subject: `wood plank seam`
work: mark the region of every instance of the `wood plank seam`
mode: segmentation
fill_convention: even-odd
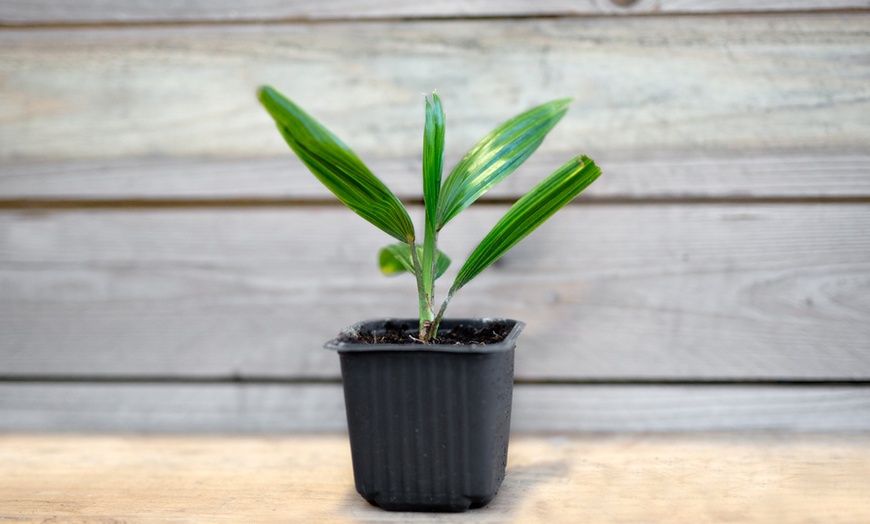
[[[144,19],[127,21],[123,19],[82,21],[35,21],[17,20],[0,17],[0,31],[7,29],[120,29],[189,27],[193,26],[298,25],[376,23],[489,21],[546,20],[611,18],[696,17],[751,16],[758,17],[783,14],[796,15],[858,14],[870,12],[870,8],[854,6],[842,7],[831,7],[763,10],[741,9],[717,11],[670,11],[652,10],[646,11],[621,8],[599,12],[577,12],[565,11],[494,14],[416,15],[324,16],[253,17],[217,19],[202,18],[178,20]]]
[[[51,383],[56,384],[76,384],[89,383],[110,385],[143,384],[214,385],[218,384],[261,385],[294,385],[341,384],[340,377],[272,376],[246,375],[222,376],[166,375],[69,375],[47,374],[2,374],[0,378],[0,383],[15,384]],[[828,387],[861,388],[870,387],[870,379],[859,378],[845,379],[840,377],[824,378],[746,378],[732,377],[700,378],[696,379],[631,377],[619,378],[580,378],[559,379],[519,378],[515,379],[515,384],[525,386],[687,386],[731,386]]]
[[[0,199],[0,211],[31,210],[109,210],[162,209],[277,208],[309,207],[332,208],[343,208],[337,199],[300,197],[296,198],[213,198],[191,199],[160,198],[134,199],[72,199],[30,198]],[[870,204],[870,196],[858,195],[814,196],[714,197],[696,197],[692,196],[656,197],[582,196],[568,205],[632,205],[701,205],[716,204],[737,205],[850,204]],[[508,206],[516,202],[516,198],[484,197],[474,204],[479,207],[488,206]],[[422,198],[401,198],[402,202],[408,207],[422,207]]]

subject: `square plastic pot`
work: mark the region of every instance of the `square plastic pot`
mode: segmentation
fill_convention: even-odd
[[[511,332],[502,342],[483,345],[430,345],[366,344],[331,341],[324,346],[339,353],[356,490],[369,502],[386,510],[405,511],[460,511],[485,506],[494,498],[505,475],[509,435],[513,385],[514,349],[524,323],[505,319],[456,319],[442,321],[441,333],[462,326],[507,323]],[[348,329],[377,333],[396,325],[410,333],[416,333],[417,319],[363,321]]]

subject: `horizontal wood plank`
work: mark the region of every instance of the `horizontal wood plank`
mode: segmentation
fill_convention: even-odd
[[[582,152],[594,157],[618,152],[640,158],[651,153],[733,156],[773,153],[865,152],[870,139],[870,108],[869,13],[827,14],[714,17],[677,17],[384,22],[255,25],[167,26],[128,29],[9,29],[0,31],[0,162],[185,157],[249,158],[286,156],[288,150],[254,96],[257,86],[267,82],[286,92],[346,140],[364,159],[409,158],[419,153],[423,114],[422,93],[438,88],[448,115],[447,149],[455,159],[495,125],[515,113],[553,98],[574,97],[573,108],[541,148],[545,152],[568,156]]]
[[[6,0],[0,6],[0,24],[49,24],[254,21],[279,20],[336,20],[382,18],[447,17],[551,16],[600,15],[804,11],[867,8],[867,3],[859,0],[743,0],[739,1],[679,0],[537,0],[533,2],[520,0],[487,0],[427,2],[416,0],[400,2],[363,2],[348,0],[329,0],[318,2],[288,0],[278,3],[271,0],[215,1],[206,3],[161,1],[148,2],[130,1],[107,2],[96,0],[79,1],[74,5],[58,0]]]
[[[340,384],[157,384],[19,383],[1,382],[0,387],[0,431],[195,433],[222,432],[244,433],[345,431],[346,427],[342,390]],[[870,431],[870,386],[708,386],[597,386],[569,385],[561,386],[517,385],[515,391],[511,430],[519,432],[601,432],[746,431],[847,432]]]
[[[257,203],[332,198],[327,189],[289,152],[281,158],[236,160],[226,159],[110,159],[95,161],[7,163],[0,172],[0,207],[61,200],[73,204],[79,200],[106,202],[120,200],[120,206],[131,200],[206,203],[211,200]],[[615,199],[650,199],[861,198],[870,197],[870,154],[803,154],[719,157],[696,155],[670,157],[655,154],[638,158],[629,158],[607,155],[595,158],[606,174],[584,193],[587,197]],[[399,197],[419,199],[421,194],[421,160],[415,157],[391,159],[377,159],[369,166]],[[509,198],[523,194],[544,177],[566,161],[565,155],[542,154],[533,156],[513,175],[494,188],[486,197]],[[449,158],[446,165],[452,167],[459,159]]]
[[[35,436],[0,436],[0,517],[17,522],[72,521],[124,521],[293,522],[428,523],[432,522],[519,523],[729,522],[758,523],[853,523],[870,521],[870,508],[864,500],[870,487],[870,449],[866,436],[751,437],[727,435],[632,436],[520,436],[511,440],[505,480],[495,500],[487,507],[459,515],[386,512],[369,505],[354,492],[347,437],[332,434],[312,436],[249,437]]]
[[[863,204],[583,205],[582,198],[528,238],[453,300],[448,316],[502,316],[527,321],[517,359],[517,376],[526,379],[642,378],[791,379],[867,379],[870,375],[870,276],[870,206]],[[0,213],[0,374],[10,376],[338,377],[337,358],[319,347],[342,327],[365,318],[416,315],[416,301],[412,278],[382,278],[375,268],[376,251],[390,239],[342,208],[35,212]],[[492,205],[466,211],[441,233],[443,248],[457,260],[445,278],[450,280],[465,256],[505,209]]]

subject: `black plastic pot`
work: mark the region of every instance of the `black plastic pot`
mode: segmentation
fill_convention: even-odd
[[[354,344],[333,340],[324,346],[339,352],[356,489],[367,501],[386,510],[405,511],[461,511],[486,505],[494,498],[504,477],[507,456],[513,385],[514,347],[524,323],[502,319],[455,319],[443,321],[440,329],[443,333],[459,326],[507,323],[512,331],[501,343],[482,345],[442,345]],[[389,325],[398,325],[410,333],[416,333],[417,319],[375,320],[360,323],[348,329],[381,332]]]

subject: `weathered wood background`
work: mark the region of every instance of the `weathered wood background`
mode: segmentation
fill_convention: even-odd
[[[423,93],[438,89],[448,113],[448,168],[483,134],[506,117],[553,98],[573,96],[573,108],[527,165],[442,233],[444,249],[460,261],[514,199],[570,156],[586,152],[606,173],[588,192],[456,297],[451,313],[456,316],[510,316],[528,322],[518,353],[515,429],[531,431],[870,430],[870,2],[840,0],[708,2],[699,0],[447,2],[260,1],[199,3],[25,0],[0,3],[0,430],[239,431],[318,431],[344,428],[337,358],[319,346],[345,325],[364,318],[415,315],[413,283],[408,279],[385,279],[375,269],[376,250],[390,239],[339,206],[292,155],[255,99],[255,88],[267,82],[291,96],[346,140],[419,214]]]

